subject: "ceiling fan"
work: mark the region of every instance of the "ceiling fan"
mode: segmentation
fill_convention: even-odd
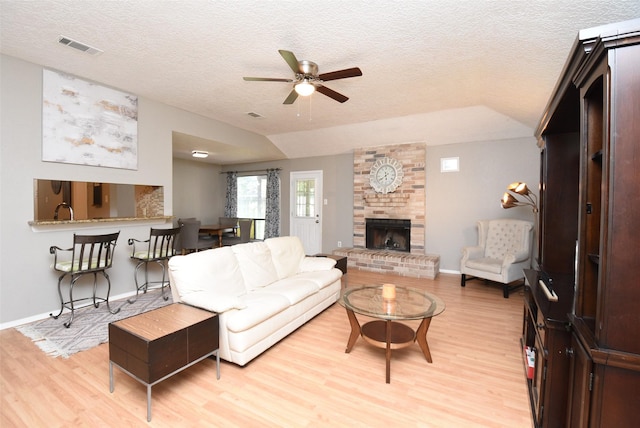
[[[318,67],[316,63],[304,60],[298,61],[294,53],[286,50],[278,50],[281,55],[293,71],[294,75],[294,79],[278,78],[244,77],[244,81],[258,81],[285,82],[294,84],[292,91],[282,104],[293,104],[299,95],[306,96],[311,95],[315,90],[341,103],[346,102],[349,98],[323,85],[324,82],[334,80],[358,76],[362,76],[361,70],[357,67],[335,71],[327,73],[318,74]]]

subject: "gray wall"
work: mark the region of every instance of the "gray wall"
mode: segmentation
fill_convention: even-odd
[[[206,163],[173,158],[173,214],[177,223],[178,218],[194,217],[201,220],[202,224],[213,224],[218,223],[218,218],[224,215],[225,191],[220,189],[219,182],[224,177],[219,174],[220,166]]]
[[[134,290],[133,273],[134,264],[129,260],[128,238],[147,239],[151,222],[143,222],[64,227],[59,226],[34,230],[27,223],[34,219],[33,178],[155,185],[164,186],[165,216],[173,215],[172,158],[172,132],[176,131],[225,143],[238,141],[248,148],[271,143],[265,137],[140,97],[138,116],[138,170],[129,170],[65,164],[41,161],[42,129],[42,66],[2,55],[0,59],[0,102],[2,109],[0,126],[0,328],[5,328],[18,321],[23,322],[47,316],[51,312],[59,309],[59,298],[57,292],[57,275],[50,267],[52,260],[48,247],[55,245],[66,248],[71,245],[73,232],[84,233],[106,233],[121,230],[114,265],[110,272],[113,296],[128,294]]]
[[[508,184],[514,181],[523,181],[529,184],[532,191],[538,195],[537,184],[539,180],[539,153],[534,137],[510,140],[462,143],[451,145],[427,146],[426,157],[426,188],[425,253],[441,255],[440,268],[442,272],[458,273],[462,247],[477,243],[477,220],[493,218],[515,218],[532,221],[534,217],[531,208],[521,207],[505,210],[500,207],[500,200]],[[338,241],[342,241],[343,248],[353,246],[353,154],[342,155],[293,159],[261,163],[237,165],[222,168],[223,171],[240,171],[281,167],[282,193],[282,235],[289,234],[289,174],[293,171],[322,170],[324,198],[329,202],[323,209],[323,252],[330,252],[337,247]],[[460,172],[440,173],[440,158],[460,157]],[[214,204],[217,212],[223,210],[225,194],[225,176],[216,173],[219,177],[218,202]],[[174,168],[174,183],[184,182],[178,175],[183,170]],[[187,170],[184,174],[192,174]]]
[[[426,180],[426,212],[425,249],[427,253],[439,254],[441,258],[440,271],[458,272],[462,246],[477,244],[476,220],[498,218],[516,218],[530,221],[534,219],[532,211],[529,207],[518,207],[506,210],[501,208],[500,200],[508,185],[515,181],[525,181],[534,193],[538,194],[539,170],[539,153],[534,137],[511,140],[493,142],[475,142],[427,147]],[[440,173],[440,158],[460,157],[460,172]]]
[[[327,204],[322,207],[323,228],[322,233],[322,252],[329,252],[337,247],[337,242],[341,240],[343,246],[352,246],[353,239],[353,153],[334,156],[325,156],[291,159],[278,161],[236,165],[224,167],[222,171],[234,171],[263,170],[269,168],[281,168],[280,174],[281,182],[281,235],[288,235],[290,224],[289,218],[290,208],[290,173],[300,171],[323,170],[323,198],[327,200]],[[226,180],[225,175],[220,174],[219,193],[222,199],[218,204],[224,206]]]
[[[121,230],[114,266],[110,273],[113,297],[129,294],[134,290],[133,275],[134,264],[128,258],[127,238],[145,239],[152,224],[148,222],[32,229],[27,222],[33,219],[33,178],[156,185],[164,186],[165,216],[195,216],[214,221],[223,213],[225,182],[219,166],[192,167],[191,161],[177,162],[172,161],[172,132],[175,131],[232,144],[236,141],[245,146],[272,144],[265,137],[139,97],[138,148],[139,163],[136,171],[54,163],[41,161],[42,85],[42,67],[3,55],[0,59],[0,100],[2,107],[0,122],[0,328],[44,317],[59,307],[57,276],[50,266],[52,258],[48,251],[51,244],[65,247],[71,244],[73,232],[104,233]],[[473,244],[476,240],[475,221],[482,218],[503,217],[531,218],[531,212],[522,207],[504,211],[499,206],[499,200],[507,184],[518,179],[537,184],[539,158],[534,138],[494,142],[472,142],[447,146],[427,146],[426,220],[426,248],[428,253],[441,254],[441,270],[457,271],[461,246]],[[282,168],[282,232],[287,235],[289,228],[289,175],[291,171],[323,170],[324,197],[329,201],[324,208],[323,251],[330,252],[340,240],[346,248],[353,244],[353,155],[346,155],[313,157],[235,166],[224,170]],[[439,157],[460,156],[461,169],[459,173],[439,174]]]
[[[458,273],[462,247],[477,243],[476,222],[481,219],[498,218],[517,218],[533,222],[533,213],[529,207],[519,207],[505,210],[500,207],[500,200],[508,184],[515,181],[523,181],[529,184],[532,191],[538,195],[537,184],[539,180],[539,154],[535,137],[510,140],[466,143],[426,147],[426,186],[425,253],[441,255],[440,268],[442,272]],[[289,230],[289,199],[288,176],[291,171],[322,170],[324,196],[329,202],[323,208],[323,252],[330,252],[337,247],[337,241],[342,241],[343,248],[353,246],[353,154],[336,156],[315,157],[256,164],[238,165],[222,169],[238,171],[280,167],[282,182],[282,232],[285,236]],[[444,157],[460,157],[460,172],[440,173],[440,160]],[[220,204],[224,204],[224,180],[221,180],[219,194],[223,196]]]

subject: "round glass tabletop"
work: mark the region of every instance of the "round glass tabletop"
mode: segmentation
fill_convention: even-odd
[[[338,302],[345,308],[359,314],[376,318],[388,320],[407,320],[428,318],[438,315],[444,311],[445,307],[444,301],[438,297],[424,290],[400,286],[393,287],[393,297],[389,297],[387,290],[388,286],[377,285],[344,289]],[[386,293],[386,298],[382,296]]]

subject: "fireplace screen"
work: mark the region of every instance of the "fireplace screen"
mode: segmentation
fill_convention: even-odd
[[[401,251],[410,252],[410,242],[411,220],[399,219],[376,219],[368,218],[366,221],[366,249],[377,249]]]

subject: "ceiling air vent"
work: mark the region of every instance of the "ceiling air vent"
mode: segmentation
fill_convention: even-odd
[[[92,55],[98,55],[104,52],[103,51],[72,39],[64,36],[59,36],[58,41],[59,43],[78,50],[86,53]]]
[[[265,117],[257,113],[253,112],[248,112],[246,113],[249,117],[250,116],[254,118],[263,118]]]

